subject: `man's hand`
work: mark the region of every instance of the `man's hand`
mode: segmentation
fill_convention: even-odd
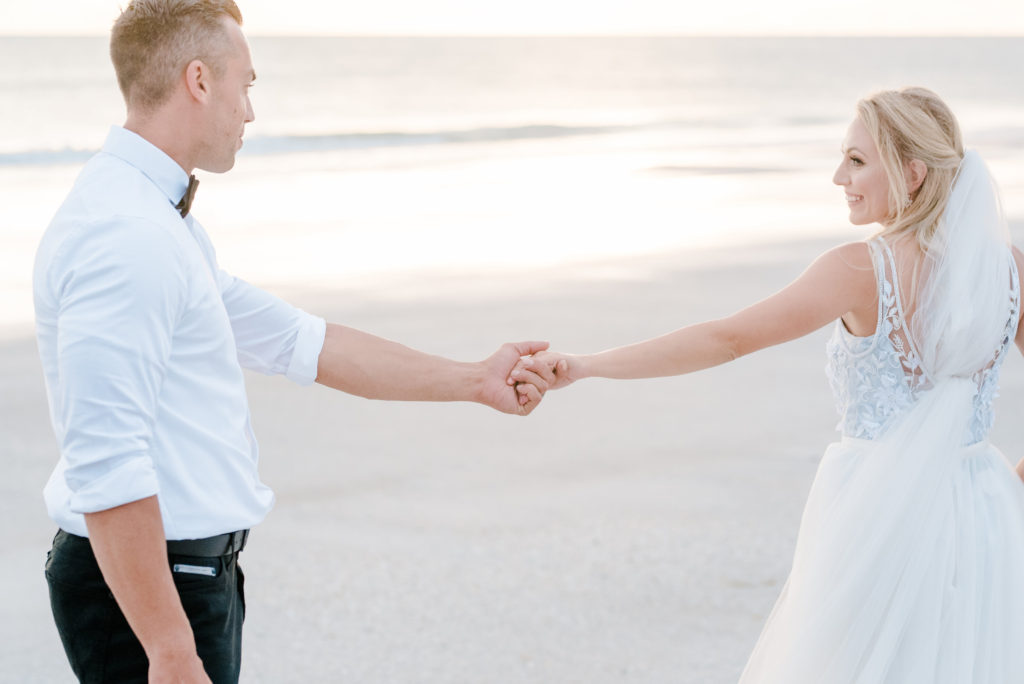
[[[202,662],[193,650],[192,654],[170,655],[149,657],[148,684],[213,684],[205,671]]]
[[[555,380],[554,374],[545,368],[538,367],[536,371],[530,370],[521,373],[516,386],[509,382],[510,371],[525,357],[547,349],[548,342],[531,341],[505,344],[490,357],[481,363],[484,368],[484,379],[480,389],[478,401],[505,413],[527,415],[540,403],[551,382]]]

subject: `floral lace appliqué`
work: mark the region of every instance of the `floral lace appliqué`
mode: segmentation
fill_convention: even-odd
[[[893,256],[887,245],[879,238],[870,243],[879,293],[879,311],[875,334],[869,337],[857,337],[848,332],[841,320],[837,321],[833,334],[826,346],[827,358],[826,372],[840,417],[838,428],[844,435],[864,439],[877,439],[891,422],[913,406],[919,393],[930,386],[930,380],[921,366],[920,358],[907,332]],[[976,374],[979,390],[974,399],[975,411],[970,425],[968,443],[982,441],[993,424],[992,402],[997,394],[999,370],[1015,335],[1020,311],[1020,296],[1018,275],[1011,259],[1010,289],[1011,309],[1004,335],[993,355],[993,362]]]

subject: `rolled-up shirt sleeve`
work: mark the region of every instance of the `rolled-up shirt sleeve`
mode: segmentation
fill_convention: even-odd
[[[57,347],[59,382],[57,390],[63,424],[57,428],[67,466],[64,476],[72,495],[69,508],[76,513],[97,512],[159,493],[158,479],[150,453],[158,398],[170,353],[174,327],[187,295],[179,245],[166,232],[142,219],[117,218],[101,224],[83,225],[66,239],[48,274],[49,285],[59,304]]]
[[[238,353],[239,363],[245,368],[266,374],[282,374],[300,385],[309,385],[316,380],[319,355],[325,339],[326,327],[325,320],[302,311],[279,298],[219,269],[218,280],[222,298],[230,320]]]

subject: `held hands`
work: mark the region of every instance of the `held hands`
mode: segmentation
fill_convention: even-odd
[[[522,357],[509,374],[508,384],[513,385],[518,396],[523,403],[531,400],[543,383],[544,389],[539,390],[541,397],[546,389],[560,389],[579,379],[579,371],[576,357],[566,354],[547,351],[538,351],[532,355]]]
[[[531,372],[523,375],[521,382],[514,383],[508,379],[513,368],[518,368],[525,358],[547,349],[548,342],[532,342],[508,343],[503,345],[490,357],[482,362],[485,378],[480,390],[479,401],[501,412],[527,416],[540,402],[555,377],[551,371]]]
[[[527,415],[540,403],[547,390],[561,388],[582,377],[580,358],[566,354],[546,351],[549,343],[533,341],[502,345],[497,352],[483,362],[485,379],[480,392],[479,401],[504,413]]]

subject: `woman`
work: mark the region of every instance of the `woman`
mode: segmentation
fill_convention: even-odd
[[[833,180],[845,190],[851,224],[882,226],[871,239],[842,245],[823,254],[797,280],[776,294],[729,317],[683,328],[655,339],[587,356],[544,352],[522,362],[509,382],[555,376],[553,388],[587,377],[636,378],[675,375],[714,366],[765,347],[801,337],[835,320],[835,331],[828,345],[828,375],[841,415],[842,440],[825,451],[803,515],[791,573],[743,674],[740,684],[926,684],[1004,683],[1024,680],[1024,487],[1001,453],[987,442],[999,369],[1012,340],[1024,351],[1018,276],[1024,255],[1010,246],[995,187],[977,153],[964,151],[958,124],[947,106],[929,89],[913,88],[878,93],[859,102]]]

